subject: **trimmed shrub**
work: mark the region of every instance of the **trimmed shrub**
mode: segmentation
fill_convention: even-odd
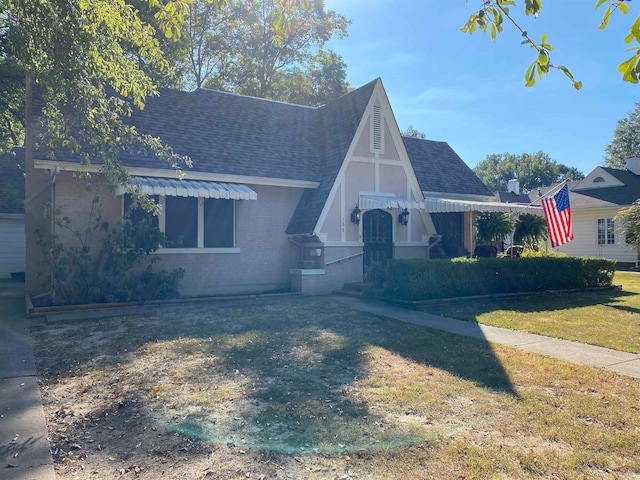
[[[580,289],[594,287],[611,286],[615,270],[615,261],[601,258],[573,257],[539,257],[535,258],[482,258],[472,259],[462,258],[430,260],[426,259],[394,260],[388,262],[383,277],[382,293],[384,297],[400,300],[410,301],[493,294],[524,292],[537,292],[551,290]]]

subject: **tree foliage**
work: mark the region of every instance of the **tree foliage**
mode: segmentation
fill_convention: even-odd
[[[626,243],[633,246],[640,248],[640,197],[630,207],[620,210],[614,218],[615,225],[621,225],[619,228]]]
[[[296,66],[277,73],[269,97],[275,100],[291,103],[310,106],[319,106],[327,103],[349,92],[351,88],[346,80],[346,65],[340,56],[332,51],[320,51],[312,57],[307,65],[306,69],[302,69]]]
[[[149,256],[167,241],[158,228],[146,220],[132,222],[126,212],[123,223],[115,228],[101,218],[100,199],[96,194],[92,200],[89,216],[85,225],[78,225],[58,209],[54,213],[53,221],[56,229],[50,243],[42,236],[38,242],[52,262],[53,302],[66,305],[147,300],[178,296],[178,287],[185,271],[180,268],[169,272],[162,270],[158,271],[153,268],[157,260]],[[70,237],[75,241],[62,241],[62,235]]]
[[[213,9],[208,7],[205,0],[193,0],[185,33],[188,38],[187,84],[192,87],[204,86],[245,95],[311,105],[322,104],[350,91],[346,80],[346,64],[335,52],[324,50],[324,45],[331,37],[346,37],[349,20],[332,10],[325,9],[323,0],[308,1],[274,0],[245,0],[227,4],[225,8]]]
[[[461,32],[472,34],[477,30],[490,33],[492,40],[496,40],[498,34],[502,32],[505,24],[509,25],[518,30],[523,38],[522,44],[531,48],[534,52],[534,59],[526,70],[524,75],[527,88],[535,85],[536,78],[541,79],[551,71],[556,70],[561,72],[568,77],[574,88],[579,90],[582,86],[582,82],[577,81],[566,66],[552,63],[551,58],[551,52],[553,48],[548,42],[547,34],[542,34],[539,41],[535,40],[523,26],[524,19],[519,14],[519,6],[523,7],[524,16],[537,18],[543,11],[542,0],[524,0],[520,2],[513,0],[488,0],[483,2],[480,9],[471,14]],[[624,43],[632,45],[628,50],[632,52],[632,56],[618,66],[618,70],[622,75],[623,80],[633,83],[638,83],[640,72],[640,15],[630,25],[628,34],[624,39]],[[605,6],[599,30],[606,28],[612,15],[619,14],[626,15],[629,11],[629,0],[597,0],[594,5],[596,9]]]
[[[513,224],[508,213],[495,212],[479,214],[476,220],[476,237],[478,244],[490,244],[494,242],[500,242],[513,231]]]
[[[143,108],[146,97],[156,93],[154,83],[141,64],[160,72],[169,72],[169,68],[152,25],[142,20],[130,3],[118,0],[0,0],[4,20],[0,33],[0,42],[3,54],[0,58],[0,71],[12,73],[12,92],[25,91],[25,85],[35,82],[40,123],[33,127],[41,136],[35,140],[42,148],[50,146],[50,151],[61,147],[79,156],[82,161],[100,163],[112,183],[122,183],[127,174],[117,160],[120,151],[145,146],[174,165],[179,160],[171,150],[161,145],[158,140],[139,135],[134,128],[125,124],[122,120],[130,115],[133,108]],[[180,22],[180,15],[165,12],[161,25],[171,25],[170,31]],[[6,122],[2,127],[2,138],[12,138]],[[25,121],[23,115],[17,116],[17,109],[13,126]],[[160,5],[154,0],[149,0],[150,5]]]
[[[424,132],[420,131],[417,129],[411,124],[407,127],[407,129],[401,132],[401,135],[405,137],[421,139],[426,139],[426,136]]]
[[[626,118],[619,120],[613,134],[613,140],[605,147],[605,165],[609,167],[621,169],[625,167],[625,158],[632,155],[640,155],[640,102],[636,104],[634,109]]]
[[[503,154],[493,154],[489,155],[473,169],[476,174],[491,191],[506,191],[509,179],[519,179],[521,191],[527,192],[539,187],[547,186],[565,180],[579,180],[585,177],[581,172],[573,167],[569,167],[558,163],[551,159],[549,155],[541,151],[531,154],[524,153],[519,155],[507,153]]]
[[[533,250],[537,250],[539,245],[548,238],[548,231],[544,217],[536,214],[528,214],[520,214],[516,220],[513,235],[515,243],[523,245],[527,248]]]

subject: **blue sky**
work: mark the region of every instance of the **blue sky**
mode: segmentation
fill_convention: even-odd
[[[530,88],[524,86],[524,72],[534,57],[531,48],[521,45],[519,33],[507,25],[495,43],[483,33],[464,34],[459,30],[482,1],[474,0],[326,0],[326,7],[342,14],[352,21],[347,38],[331,41],[329,47],[341,55],[347,64],[347,79],[352,87],[358,87],[378,77],[382,79],[399,127],[403,130],[411,124],[431,139],[448,142],[471,168],[490,154],[544,151],[554,160],[587,173],[603,162],[605,146],[610,142],[617,121],[627,116],[640,99],[640,86],[623,82],[616,66],[630,56],[623,41],[631,24],[640,11],[632,5],[627,16],[615,14],[606,30],[598,30],[604,7],[594,10],[595,0],[564,0],[544,1],[542,14],[536,19],[524,16],[520,1],[516,13],[525,29],[537,40],[545,32],[553,48],[551,63],[567,66],[578,80],[583,82],[583,89],[577,92],[562,73],[554,71]]]

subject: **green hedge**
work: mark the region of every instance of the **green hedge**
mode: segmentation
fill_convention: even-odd
[[[379,284],[382,288],[382,295],[387,298],[410,301],[467,296],[523,292],[535,292],[551,290],[578,289],[611,285],[615,270],[615,261],[601,258],[573,257],[545,257],[541,258],[487,258],[469,259],[463,258],[430,260],[426,259],[396,260],[389,261],[378,274]]]

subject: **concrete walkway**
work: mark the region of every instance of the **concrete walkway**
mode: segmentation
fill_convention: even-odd
[[[640,378],[640,355],[581,343],[512,330],[443,317],[413,310],[409,310],[384,303],[350,297],[331,295],[328,299],[338,304],[358,310],[423,326],[470,337],[482,338],[488,341],[510,346],[571,362],[597,367],[634,378]]]
[[[53,480],[55,477],[42,403],[34,361],[31,336],[29,330],[31,324],[25,314],[24,288],[10,284],[0,287],[0,478],[4,480]]]
[[[602,368],[609,371],[635,378],[640,379],[640,355],[549,337],[507,329],[447,318],[369,300],[334,295],[326,298],[333,302],[347,307],[366,312],[460,335],[484,339],[488,341],[515,347],[524,350],[568,361]]]

